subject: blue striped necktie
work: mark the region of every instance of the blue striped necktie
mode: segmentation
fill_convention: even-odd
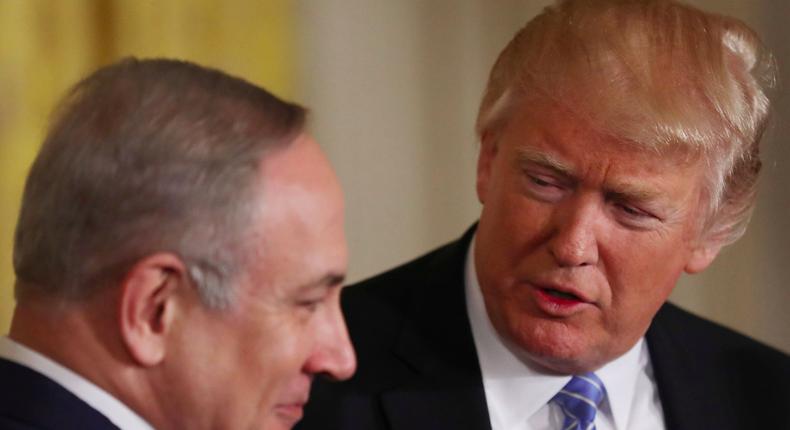
[[[564,386],[562,390],[552,398],[552,401],[559,405],[565,417],[562,430],[595,430],[595,426],[594,422],[598,407],[606,394],[602,381],[593,373],[591,372],[583,375],[573,376],[570,382]]]

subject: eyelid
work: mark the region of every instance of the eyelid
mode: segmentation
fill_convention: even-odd
[[[543,187],[568,188],[573,185],[569,179],[548,169],[542,169],[538,168],[536,169],[525,169],[524,174],[528,180],[538,186]],[[543,182],[546,184],[539,184],[535,182]]]
[[[650,213],[632,204],[621,202],[614,203],[625,212],[629,215],[633,216],[646,217],[656,217]]]
[[[615,209],[621,213],[622,220],[623,224],[631,228],[642,230],[651,230],[664,222],[664,220],[651,211],[643,209],[638,206],[620,201],[615,201],[614,203]],[[638,213],[630,213],[625,209],[628,208]]]
[[[542,186],[557,186],[557,184],[550,178],[548,178],[542,175],[527,174],[527,176],[531,181],[537,185]]]
[[[557,169],[551,166],[547,166],[536,162],[528,162],[521,164],[521,170],[525,175],[543,178],[546,177],[552,178],[552,182],[565,186],[573,183],[573,178],[569,176],[566,172]]]
[[[330,296],[331,290],[334,288],[328,285],[321,286],[315,287],[303,292],[299,295],[297,300],[299,303],[303,303],[318,302],[326,300]]]
[[[316,310],[328,299],[325,297],[321,297],[319,298],[315,298],[305,299],[297,301],[298,306],[306,309],[311,312]]]

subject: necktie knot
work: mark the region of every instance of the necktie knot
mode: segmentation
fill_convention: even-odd
[[[560,406],[565,417],[563,428],[565,430],[590,430],[594,429],[594,422],[598,407],[605,395],[605,389],[601,380],[593,373],[573,376],[571,381],[551,400]]]

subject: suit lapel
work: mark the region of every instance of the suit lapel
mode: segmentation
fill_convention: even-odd
[[[429,267],[426,284],[410,286],[412,293],[411,300],[395,350],[397,356],[415,371],[413,379],[404,382],[398,387],[382,394],[382,405],[393,430],[490,429],[490,425],[482,379],[467,312],[464,288],[464,268],[466,253],[474,233],[474,226],[457,242],[438,255]]]
[[[490,429],[489,419],[482,387],[475,387],[471,386],[462,388],[448,387],[427,387],[392,391],[382,394],[382,402],[390,425],[393,430],[436,430],[440,429],[467,430],[477,430]]]

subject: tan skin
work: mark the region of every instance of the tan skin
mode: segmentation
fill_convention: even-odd
[[[337,179],[315,141],[304,134],[286,148],[269,155],[261,164],[258,189],[265,195],[265,205],[257,210],[247,238],[254,245],[248,257],[251,269],[237,279],[235,305],[224,311],[210,310],[201,303],[182,261],[171,253],[155,253],[136,262],[119,285],[76,303],[30,297],[16,307],[10,335],[13,339],[43,353],[100,386],[134,410],[157,429],[289,429],[299,420],[314,376],[324,373],[335,379],[346,379],[354,373],[356,362],[339,305],[339,297],[347,260],[343,223],[343,198]]]
[[[300,419],[304,404],[308,399],[311,381],[316,374],[325,373],[336,379],[347,379],[354,371],[356,363],[339,304],[341,286],[347,263],[347,253],[345,245],[342,194],[336,178],[316,143],[304,137],[287,150],[268,156],[262,167],[265,176],[264,205],[258,227],[251,232],[249,239],[261,241],[262,246],[252,258],[257,262],[248,277],[240,281],[239,307],[233,312],[220,316],[196,306],[175,343],[180,346],[169,375],[189,393],[189,400],[180,407],[205,411],[206,427],[236,429],[289,429]],[[201,383],[196,384],[195,375],[201,375]]]
[[[626,352],[643,336],[659,307],[665,302],[682,272],[694,273],[705,269],[716,256],[720,246],[699,238],[699,221],[703,210],[701,162],[674,156],[659,157],[604,135],[574,115],[550,103],[533,101],[516,107],[507,123],[497,132],[484,134],[479,156],[477,186],[479,199],[483,204],[474,253],[476,269],[490,320],[501,335],[526,360],[552,373],[571,374],[592,371]]]

